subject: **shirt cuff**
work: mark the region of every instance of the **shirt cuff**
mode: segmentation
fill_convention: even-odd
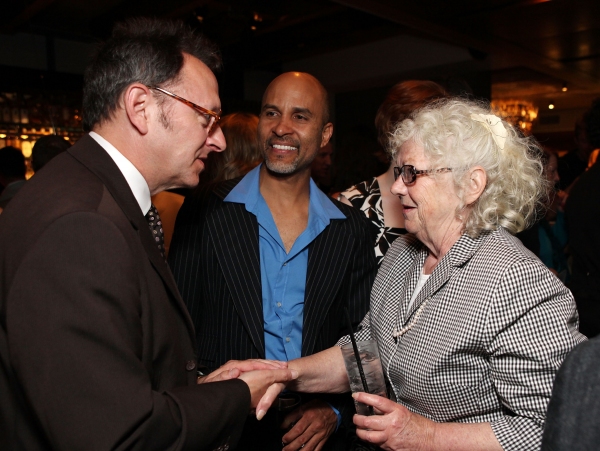
[[[338,409],[336,409],[333,405],[328,402],[326,402],[331,408],[333,410],[337,417],[337,423],[335,433],[339,429],[342,419],[342,417]]]

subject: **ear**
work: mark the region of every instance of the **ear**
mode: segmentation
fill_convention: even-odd
[[[150,91],[145,85],[138,83],[134,83],[127,87],[123,95],[124,108],[130,123],[140,134],[144,135],[148,133],[148,124],[150,116],[147,112],[151,102],[156,107],[157,107],[156,103],[152,97]]]
[[[469,170],[465,176],[467,180],[464,191],[465,198],[464,199],[466,205],[471,205],[477,201],[485,189],[487,182],[487,175],[484,169],[480,166],[475,166]]]
[[[327,145],[330,140],[331,137],[333,132],[333,124],[329,122],[325,124],[322,130],[322,140],[320,146],[321,148]]]

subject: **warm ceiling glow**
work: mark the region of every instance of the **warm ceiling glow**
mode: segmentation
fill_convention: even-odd
[[[21,134],[23,135],[20,135],[20,138],[24,140],[28,139],[29,137],[29,136],[25,134]]]
[[[555,106],[553,102],[550,102],[548,106],[548,109],[552,109],[551,110],[555,108]]]
[[[0,139],[5,139],[7,135],[5,134],[0,134]]]
[[[501,117],[514,126],[519,128],[525,132],[530,132],[534,121],[537,117],[538,113],[538,108],[531,102],[523,100],[509,99],[501,99],[492,101],[491,105],[492,109],[498,113]]]

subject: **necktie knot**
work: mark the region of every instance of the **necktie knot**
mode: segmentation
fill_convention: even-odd
[[[158,211],[152,203],[150,209],[145,216],[149,226],[150,230],[160,252],[162,257],[165,258],[164,233],[161,220]]]

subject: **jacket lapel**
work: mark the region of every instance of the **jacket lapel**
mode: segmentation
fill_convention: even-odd
[[[402,316],[404,319],[404,326],[408,325],[416,311],[424,302],[436,294],[446,283],[455,271],[465,264],[474,254],[488,234],[485,233],[474,239],[464,233],[438,264],[425,284],[407,313]],[[405,302],[402,307],[405,309],[413,293],[421,273],[424,262],[427,255],[427,250],[424,246],[422,250],[418,255],[418,264],[413,265],[410,272],[412,272],[410,282],[405,293]]]
[[[165,261],[162,257],[153,239],[147,222],[127,182],[113,160],[95,140],[88,135],[84,135],[69,151],[73,156],[98,177],[103,183],[128,219],[133,228],[137,231],[141,243],[152,265],[161,278],[168,291],[170,292],[182,314],[192,337],[195,336],[194,328],[190,317],[176,286],[173,276]]]
[[[258,222],[254,215],[246,211],[245,205],[236,203],[228,203],[226,208],[217,208],[208,219],[210,238],[215,248],[215,252],[223,271],[223,276],[232,296],[232,300],[242,322],[259,354],[264,358],[265,354],[262,291],[258,234]],[[227,185],[226,190],[216,190],[214,194],[223,199],[235,185]]]
[[[334,301],[344,277],[353,246],[351,235],[345,232],[344,228],[346,220],[332,220],[328,227],[316,237],[309,247],[307,278],[305,292],[302,350],[302,357],[313,353],[315,343],[324,321],[331,306]]]

